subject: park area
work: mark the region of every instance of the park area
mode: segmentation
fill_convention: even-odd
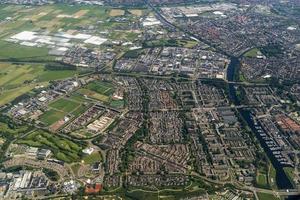
[[[77,142],[76,143],[67,139],[59,137],[59,136],[40,130],[38,130],[17,141],[18,144],[24,144],[29,146],[43,148],[50,149],[51,151],[54,155],[54,157],[58,159],[69,163],[74,162],[80,161],[82,157],[82,150],[85,146]]]

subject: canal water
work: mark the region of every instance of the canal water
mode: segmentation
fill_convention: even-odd
[[[274,156],[271,151],[267,146],[265,142],[260,135],[256,129],[255,126],[254,122],[252,118],[250,110],[240,109],[238,110],[243,118],[247,123],[248,125],[255,134],[264,150],[266,154],[270,160],[276,171],[276,182],[279,189],[292,189],[293,187],[292,183],[290,181],[285,173],[283,169],[283,167]],[[240,63],[238,59],[239,58],[233,57],[228,67],[227,74],[227,80],[230,81],[235,81],[235,70],[240,64]],[[240,103],[237,96],[236,91],[235,85],[233,83],[229,83],[229,96],[232,102],[236,105],[240,105]]]

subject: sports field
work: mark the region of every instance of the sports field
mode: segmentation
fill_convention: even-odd
[[[50,107],[63,112],[68,113],[74,110],[78,107],[79,107],[80,103],[70,100],[66,99],[60,99],[56,101],[49,104],[49,108]]]
[[[53,124],[64,117],[66,114],[63,112],[52,109],[49,110],[43,113],[40,117],[40,122],[41,120],[44,124],[48,125],[52,125]]]
[[[86,86],[78,91],[80,94],[85,95],[90,98],[98,100],[105,103],[109,103],[111,101],[111,97],[115,90],[114,86],[112,83],[105,81],[95,81],[91,83],[90,83]]]
[[[85,101],[85,100],[80,101],[70,98],[62,98],[57,100],[56,100],[48,105],[49,109],[49,110],[45,112],[40,116],[40,120],[48,126],[52,125],[60,120],[61,120],[66,116],[78,117],[81,114],[86,111],[89,107],[88,105],[84,105]]]
[[[125,13],[125,11],[121,9],[112,9],[111,11],[110,9],[109,15],[113,17],[118,16],[123,16]]]
[[[262,173],[258,173],[256,177],[256,180],[258,187],[267,188],[268,188],[269,185],[268,184],[267,175]]]

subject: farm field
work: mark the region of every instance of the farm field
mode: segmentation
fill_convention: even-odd
[[[0,94],[0,106],[8,103],[12,101],[16,98],[32,90],[36,85],[32,84],[30,85],[28,85],[16,88],[3,91]]]
[[[17,141],[18,144],[23,144],[35,147],[38,147],[50,149],[54,155],[55,158],[62,160],[69,163],[70,162],[75,162],[80,160],[82,155],[80,150],[84,149],[82,145],[60,137],[40,130],[41,131],[37,131],[30,134],[24,138]]]
[[[4,41],[0,41],[0,60],[20,61],[52,61],[56,58],[52,56],[48,56],[48,49],[44,47],[29,47]]]
[[[81,33],[81,30],[88,29],[91,23],[95,27],[91,34],[106,38],[109,40],[118,40],[131,41],[135,39],[137,35],[137,33],[130,31],[124,31],[129,25],[133,21],[137,22],[146,12],[145,10],[135,9],[125,10],[127,9],[116,9],[103,6],[77,5],[70,6],[63,4],[54,4],[35,7],[20,5],[1,5],[0,10],[0,19],[1,23],[0,36],[0,59],[13,61],[42,62],[53,61],[57,57],[48,55],[48,53],[51,47],[46,45],[42,47],[33,47],[20,45],[18,40],[17,43],[7,41],[14,35],[18,34],[24,31],[32,31],[41,34],[47,33],[51,36],[59,32],[64,32],[71,34]],[[122,21],[114,20],[115,18],[121,16],[127,20]]]
[[[56,71],[52,71],[46,70],[44,66],[40,64],[22,64],[0,63],[0,87],[2,90],[0,94],[0,105],[3,105],[13,100],[17,97],[30,91],[39,85],[47,86],[49,81],[54,80],[62,79],[72,77],[79,72],[75,71],[69,70]]]

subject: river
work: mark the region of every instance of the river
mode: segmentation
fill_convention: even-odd
[[[283,169],[283,166],[279,163],[270,150],[267,146],[265,142],[260,135],[256,129],[255,126],[254,122],[252,118],[251,113],[249,110],[242,109],[238,109],[238,110],[243,118],[247,123],[248,125],[255,134],[264,150],[266,154],[270,160],[276,171],[276,182],[279,189],[292,189],[293,187],[292,183],[290,181],[285,173]],[[235,81],[235,76],[236,68],[239,67],[240,63],[237,57],[232,57],[229,65],[227,71],[227,80],[230,81]],[[229,97],[234,104],[236,105],[240,105],[236,92],[236,89],[234,83],[229,83]]]

